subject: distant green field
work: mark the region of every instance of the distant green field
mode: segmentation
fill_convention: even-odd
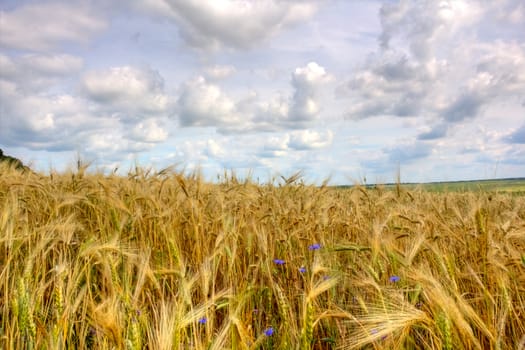
[[[525,193],[525,178],[517,178],[515,179],[500,179],[488,180],[468,181],[450,182],[430,183],[421,185],[427,190],[440,192],[445,191],[479,191],[502,192],[521,192]]]
[[[401,188],[415,189],[420,188],[432,192],[443,192],[447,191],[458,192],[470,192],[474,191],[493,192],[506,192],[518,194],[525,194],[525,178],[511,178],[509,179],[497,179],[483,180],[463,181],[441,182],[419,183],[401,183]],[[390,184],[378,185],[388,189],[395,188],[396,184],[388,183]],[[376,187],[376,185],[367,185],[367,187]]]

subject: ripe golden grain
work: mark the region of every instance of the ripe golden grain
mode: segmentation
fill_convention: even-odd
[[[399,186],[394,190],[357,187],[344,189],[306,185],[298,175],[283,179],[284,183],[258,184],[226,174],[220,184],[205,183],[199,173],[181,173],[168,168],[159,172],[137,168],[125,176],[90,174],[82,163],[75,170],[47,176],[0,167],[0,300],[8,301],[0,306],[0,347],[7,349],[31,348],[68,348],[237,349],[357,349],[367,347],[378,349],[490,349],[523,348],[525,327],[525,198],[518,195],[480,192],[434,193]]]

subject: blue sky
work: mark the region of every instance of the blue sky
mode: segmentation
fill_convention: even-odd
[[[199,168],[210,181],[227,169],[265,181],[272,177],[302,171],[307,182],[321,182],[330,176],[332,184],[352,183],[366,178],[368,182],[393,182],[400,167],[402,180],[419,182],[525,176],[525,4],[522,0],[390,1],[299,0],[117,0],[19,1],[0,0],[0,148],[41,170],[63,170],[73,165],[78,156],[102,170],[126,169],[135,164],[159,169],[172,165],[189,170]]]

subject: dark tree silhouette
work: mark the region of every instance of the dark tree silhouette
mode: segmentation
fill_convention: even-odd
[[[1,163],[5,162],[12,166],[16,169],[21,170],[29,170],[29,168],[24,165],[20,160],[14,157],[9,156],[5,155],[2,149],[0,149],[0,161]]]

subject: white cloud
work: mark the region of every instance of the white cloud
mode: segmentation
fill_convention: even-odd
[[[1,120],[0,137],[5,144],[14,145],[22,145],[34,149],[56,149],[65,150],[74,148],[75,142],[78,137],[78,133],[103,127],[104,123],[99,123],[93,118],[86,115],[87,107],[83,101],[70,95],[64,94],[49,96],[41,96],[37,94],[25,94],[13,83],[0,80],[0,98],[3,102],[0,107],[0,116]]]
[[[169,107],[169,98],[164,92],[164,81],[158,72],[150,69],[141,69],[129,66],[123,66],[97,71],[91,71],[85,74],[82,81],[82,89],[88,97],[98,103],[101,107],[109,110],[126,114],[131,114],[126,117],[135,118],[151,115],[167,114]]]
[[[90,157],[103,160],[103,163],[117,161],[122,161],[126,159],[130,159],[133,154],[150,150],[153,146],[151,143],[130,141],[119,131],[114,130],[110,131],[106,130],[101,132],[88,134],[82,147],[82,153]]]
[[[325,132],[319,132],[312,130],[304,130],[302,131],[298,131],[291,133],[289,147],[296,150],[310,150],[315,149],[324,148],[332,144],[333,138],[333,133],[329,130]]]
[[[141,142],[152,143],[158,143],[166,140],[168,136],[167,130],[159,124],[157,120],[151,119],[147,119],[136,124],[132,130],[130,136],[133,140]]]
[[[22,56],[20,60],[22,67],[40,75],[55,76],[62,76],[78,72],[83,66],[83,59],[79,57],[67,54],[28,54]]]
[[[525,90],[525,46],[514,43],[509,43],[495,42],[497,43],[479,45],[478,52],[479,57],[474,59],[475,69],[471,76],[461,88],[461,92],[454,96],[450,96],[447,106],[438,112],[445,121],[456,122],[477,117],[485,107],[498,101],[505,100],[513,101],[517,105]]]
[[[254,121],[259,128],[268,130],[289,129],[298,129],[311,127],[317,120],[322,109],[320,95],[320,91],[324,84],[333,80],[332,76],[326,72],[325,68],[314,62],[310,62],[306,66],[296,68],[292,74],[291,83],[293,89],[293,93],[289,98],[279,95],[266,101],[263,101],[258,104]]]
[[[237,114],[235,102],[223,93],[219,86],[208,83],[204,77],[200,76],[184,84],[182,91],[177,102],[177,110],[180,122],[182,126],[213,126],[218,127],[230,125],[235,125],[240,123],[240,116]]]
[[[345,86],[339,88],[339,93],[351,96],[353,103],[346,113],[347,118],[358,119],[381,115],[412,116],[418,116],[424,108],[434,110],[439,99],[434,98],[439,78],[446,72],[447,67],[446,63],[434,60],[424,64],[418,63],[411,60],[405,55],[392,52],[388,52],[370,61],[361,71],[356,72],[355,76],[347,82]]]
[[[384,4],[380,10],[381,22],[383,29],[380,39],[381,47],[386,50],[399,43],[396,39],[401,38],[408,42],[408,51],[419,61],[426,61],[435,55],[438,43],[448,41],[462,28],[473,24],[480,20],[483,13],[483,7],[476,2],[459,0],[449,1],[432,1],[424,2],[409,0],[404,0],[399,2]]]
[[[106,21],[82,3],[75,3],[43,2],[22,5],[11,11],[0,11],[0,17],[1,29],[0,46],[31,51],[48,51],[65,42],[87,42],[89,38],[105,29],[107,25]]]
[[[150,149],[154,143],[158,143],[167,139],[168,133],[162,124],[161,117],[166,117],[165,96],[162,91],[162,79],[150,71],[141,71],[127,67],[100,72],[89,72],[83,79],[84,92],[90,100],[81,95],[62,93],[57,87],[82,67],[82,60],[70,55],[50,54],[19,55],[17,60],[5,55],[0,55],[0,62],[7,70],[1,70],[0,79],[0,138],[5,145],[16,146],[23,145],[31,149],[40,150],[71,151],[76,149],[83,152],[84,148],[90,157],[110,158],[114,160],[125,157],[127,153]],[[121,114],[120,118],[112,117]]]
[[[174,163],[182,163],[183,166],[191,169],[195,169],[200,164],[207,162],[210,158],[207,148],[207,139],[195,137],[190,140],[178,140],[176,144],[170,147],[170,153],[165,156],[170,166]]]
[[[206,150],[205,152],[208,156],[216,158],[217,157],[221,157],[225,155],[225,153],[222,146],[216,141],[212,139],[208,139],[207,144]]]
[[[234,137],[220,135],[217,137],[212,137],[196,138],[190,142],[183,145],[180,149],[184,155],[182,158],[190,162],[197,162],[204,166],[215,169],[217,175],[226,169],[252,169],[260,167],[261,163],[257,156],[252,152],[254,137],[247,139],[243,136],[237,135]]]
[[[304,67],[300,67],[296,69],[292,76],[292,85],[295,90],[290,108],[289,119],[292,123],[296,122],[300,123],[309,122],[315,119],[318,115],[320,111],[320,106],[317,97],[319,87],[324,83],[330,80],[330,76],[326,73],[325,68],[319,65],[315,62],[310,62]]]
[[[366,61],[337,91],[338,95],[348,99],[349,105],[345,113],[346,118],[357,120],[382,115],[419,118],[419,123],[431,124],[418,136],[418,140],[429,140],[445,137],[453,125],[482,116],[488,106],[505,101],[518,105],[525,87],[525,45],[514,40],[483,41],[483,36],[477,37],[478,23],[494,23],[489,13],[504,8],[513,8],[511,4],[486,8],[476,1],[421,2],[407,0],[383,5],[381,12],[383,30],[380,39],[381,48]]]
[[[284,157],[290,155],[290,151],[304,151],[325,148],[331,145],[333,141],[333,132],[330,130],[323,132],[312,130],[302,130],[300,131],[295,131],[276,136],[271,136],[265,141],[261,151],[257,154],[261,157],[266,158],[271,158]]]
[[[347,112],[348,117],[358,119],[379,115],[418,116],[424,113],[426,117],[435,115],[437,110],[444,109],[448,103],[443,99],[450,93],[440,90],[451,86],[446,83],[447,74],[451,74],[450,68],[453,63],[448,60],[449,45],[460,38],[465,39],[460,31],[479,21],[483,13],[482,8],[475,2],[456,1],[422,2],[406,0],[400,2],[384,4],[380,10],[382,29],[380,37],[381,51],[370,57],[368,61],[339,92],[354,96],[352,105]]]
[[[24,54],[17,56],[9,56],[0,54],[0,78],[15,83],[18,89],[26,91],[38,91],[45,90],[57,85],[61,79],[72,76],[80,72],[83,66],[83,59],[79,57],[67,54]]]
[[[524,136],[523,115],[525,83],[524,4],[522,0],[379,1],[281,0],[45,0],[10,0],[0,5],[0,145],[8,152],[22,150],[43,169],[48,163],[40,156],[53,157],[53,163],[72,160],[77,150],[97,165],[133,162],[178,162],[189,169],[200,167],[212,178],[224,168],[252,168],[260,178],[277,173],[292,174],[299,168],[319,179],[332,172],[341,184],[360,171],[371,180],[393,178],[398,162],[411,179],[420,180],[477,176],[493,164],[500,164],[498,175],[523,173]],[[333,88],[338,83],[340,99],[334,99]]]
[[[309,19],[315,12],[317,7],[314,1],[305,1],[289,0],[285,1],[269,0],[168,0],[162,1],[149,1],[143,8],[149,8],[158,14],[160,9],[167,10],[165,4],[169,5],[170,11],[163,14],[176,22],[183,37],[190,46],[206,49],[218,49],[222,47],[247,48],[256,46],[261,42],[274,35],[285,27]]]
[[[255,107],[255,111],[252,110],[253,115],[251,129],[261,131],[276,131],[281,129],[287,125],[286,122],[289,118],[290,106],[290,99],[287,97],[280,94],[264,100],[260,100],[254,103]],[[288,127],[293,127],[293,125],[288,124]]]
[[[226,94],[219,85],[207,81],[204,77],[200,76],[185,83],[182,88],[177,104],[177,110],[181,126],[204,126],[217,127],[220,133],[232,133],[266,131],[275,131],[285,129],[298,129],[310,127],[317,119],[321,110],[321,102],[319,96],[319,89],[332,78],[323,67],[312,61],[304,67],[297,67],[292,75],[291,82],[293,93],[290,97],[279,95],[263,100],[255,92],[250,92],[247,97],[236,99]]]
[[[270,158],[283,157],[287,155],[289,151],[290,134],[286,133],[285,135],[279,136],[272,136],[266,139],[263,146],[262,150],[257,154],[263,158]]]
[[[525,45],[514,42],[504,42],[498,41],[494,43],[482,45],[480,47],[482,55],[476,63],[477,79],[472,82],[471,85],[476,85],[480,84],[480,89],[489,88],[491,93],[508,94],[521,94],[525,88]],[[477,86],[471,86],[472,89]]]

